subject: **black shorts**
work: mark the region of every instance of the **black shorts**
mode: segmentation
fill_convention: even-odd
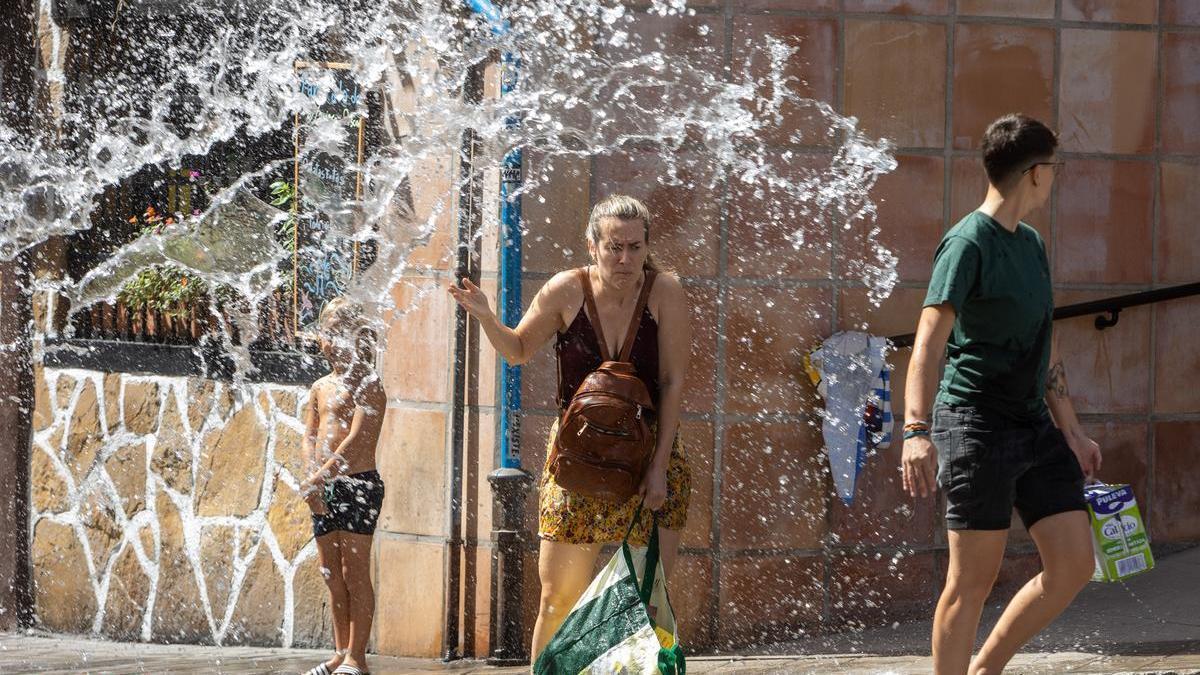
[[[1034,422],[1019,422],[974,407],[937,405],[934,412],[932,440],[938,451],[938,484],[946,496],[946,523],[948,529],[981,530],[1009,529],[1014,505],[1027,529],[1042,518],[1062,512],[1086,509],[1083,472],[1064,436],[1048,415]]]
[[[326,513],[321,515],[313,514],[312,519],[314,535],[318,537],[340,530],[358,534],[371,535],[375,531],[384,496],[384,484],[381,477],[377,471],[372,470],[345,476],[339,476],[326,484],[323,499],[326,506]]]

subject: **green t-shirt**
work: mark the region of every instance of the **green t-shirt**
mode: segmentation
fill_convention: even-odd
[[[1015,232],[1010,232],[994,219],[977,211],[966,216],[945,235],[937,251],[925,306],[951,303],[957,315],[947,345],[947,364],[937,399],[939,403],[974,406],[991,410],[1010,418],[1022,420],[1035,419],[1045,414],[1044,390],[1051,345],[1053,299],[1048,260],[1041,237],[1035,229],[1021,222]]]

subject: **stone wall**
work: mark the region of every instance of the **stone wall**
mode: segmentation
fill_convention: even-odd
[[[326,592],[318,571],[307,506],[296,494],[301,468],[302,405],[308,392],[302,388],[258,384],[238,389],[222,383],[192,378],[147,376],[43,368],[38,370],[32,458],[32,555],[38,621],[48,630],[97,634],[121,640],[298,646],[330,643]]]

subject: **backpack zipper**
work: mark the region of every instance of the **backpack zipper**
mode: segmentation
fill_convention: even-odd
[[[577,433],[577,437],[581,437],[586,430],[590,427],[597,432],[606,435],[622,437],[631,437],[631,434],[622,430],[612,429],[604,427],[594,424],[587,420],[584,420],[584,422]]]

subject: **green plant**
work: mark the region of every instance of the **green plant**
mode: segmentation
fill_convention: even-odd
[[[182,317],[189,313],[191,309],[201,307],[214,298],[219,304],[237,298],[237,293],[232,287],[222,284],[213,288],[204,280],[182,268],[171,264],[155,264],[141,270],[131,279],[124,284],[117,295],[117,300],[128,308],[136,311],[144,309],[160,312],[168,316]],[[164,215],[152,205],[148,205],[145,213],[128,218],[130,223],[141,225],[140,236],[157,236],[170,228],[186,221],[187,217],[180,214]],[[192,217],[199,215],[199,211],[194,211]],[[193,172],[193,179],[199,175]]]
[[[270,189],[272,198],[270,203],[274,206],[282,208],[286,207],[289,213],[287,219],[282,222],[277,229],[277,233],[281,240],[281,244],[290,252],[295,253],[295,238],[297,218],[293,202],[296,196],[296,189],[290,182],[280,180],[272,183]]]

